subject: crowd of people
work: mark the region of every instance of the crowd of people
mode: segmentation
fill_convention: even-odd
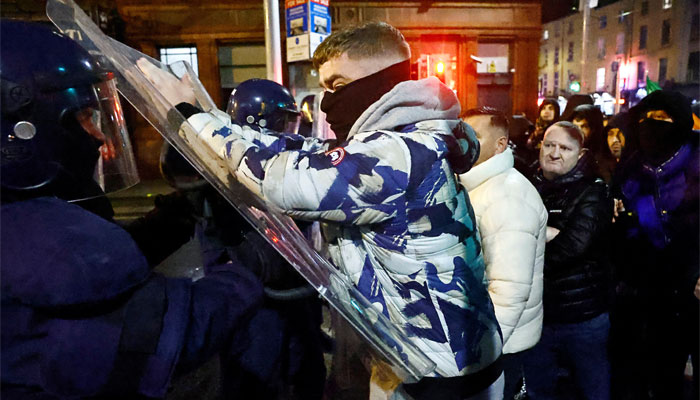
[[[272,81],[245,81],[232,96],[227,113],[197,109],[191,85],[141,59],[137,66],[243,185],[296,220],[302,231],[319,220],[328,257],[358,290],[434,363],[435,369],[417,382],[402,382],[385,367],[339,317],[335,322],[335,341],[321,333],[321,302],[292,269],[181,156],[166,145],[162,159],[163,173],[177,192],[159,199],[155,210],[125,229],[113,223],[111,206],[104,196],[106,172],[128,173],[130,149],[121,129],[106,130],[104,123],[124,120],[106,115],[110,73],[79,45],[41,25],[3,20],[2,28],[2,253],[2,398],[164,398],[173,380],[219,356],[222,397],[233,399],[550,399],[681,399],[686,388],[684,373],[689,356],[693,365],[692,399],[698,396],[700,160],[690,100],[675,92],[653,91],[631,110],[606,119],[588,96],[575,96],[562,113],[556,100],[543,100],[534,124],[489,107],[462,110],[454,92],[435,78],[410,80],[410,49],[401,32],[386,23],[370,23],[333,33],[316,50],[313,61],[325,93],[320,105],[336,139],[308,138],[313,116],[306,117],[303,136],[297,134],[299,112],[289,91]],[[193,276],[164,276],[157,267],[194,237],[200,253],[188,262],[201,269]],[[327,374],[322,352],[336,354]],[[119,154],[104,154],[105,143],[118,144]],[[107,161],[127,160],[110,171]]]

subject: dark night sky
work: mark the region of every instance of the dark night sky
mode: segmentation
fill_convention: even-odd
[[[565,16],[573,12],[578,8],[579,0],[542,0],[542,22],[545,23]],[[598,7],[604,6],[618,1],[620,0],[598,0]]]

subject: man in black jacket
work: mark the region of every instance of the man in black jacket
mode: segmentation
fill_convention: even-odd
[[[525,363],[525,373],[529,398],[544,399],[556,398],[558,367],[565,366],[570,369],[577,391],[587,399],[610,399],[610,369],[607,356],[607,341],[610,324],[607,305],[608,267],[605,249],[606,232],[611,221],[613,206],[605,183],[595,175],[592,157],[583,148],[584,134],[570,122],[557,122],[546,131],[540,153],[540,169],[535,178],[535,184],[549,213],[544,268],[544,291],[543,298],[544,316],[542,338],[532,350]],[[559,360],[564,360],[566,365],[560,365]]]

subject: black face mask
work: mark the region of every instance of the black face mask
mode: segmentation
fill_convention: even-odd
[[[388,67],[376,73],[357,80],[334,92],[326,92],[321,103],[321,110],[326,114],[326,118],[339,142],[344,142],[352,127],[363,112],[387,93],[397,84],[410,79],[410,60],[406,60]]]
[[[682,145],[686,137],[681,130],[673,123],[665,121],[652,119],[646,119],[639,123],[638,129],[639,137],[639,148],[641,153],[656,166],[669,159]]]

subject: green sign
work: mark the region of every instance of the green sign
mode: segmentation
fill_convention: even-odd
[[[578,93],[580,91],[581,87],[580,83],[578,81],[574,81],[570,83],[569,88],[572,92]]]

